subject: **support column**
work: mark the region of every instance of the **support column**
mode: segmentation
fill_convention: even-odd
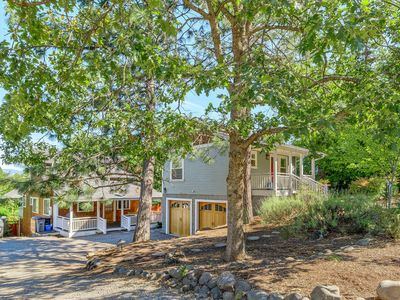
[[[121,206],[121,219],[120,222],[122,226],[122,218],[124,215],[124,200],[120,200]]]
[[[292,195],[293,193],[292,178],[293,170],[292,155],[289,155],[289,195]]]
[[[315,160],[316,159],[312,158],[311,163],[311,175],[314,180],[315,180]]]
[[[274,191],[275,195],[278,195],[278,159],[277,155],[275,155],[273,156],[274,168]]]
[[[116,222],[116,202],[117,201],[113,200],[113,222]]]
[[[300,161],[299,165],[300,169],[300,177],[301,179],[304,175],[303,161],[304,159],[303,155],[300,155]]]
[[[73,233],[72,229],[73,219],[73,202],[70,206],[70,212],[69,216],[70,214],[69,221],[69,237],[72,237]]]
[[[53,199],[53,210],[52,208],[53,214],[53,226],[54,228],[57,224],[58,226],[57,222],[57,218],[59,213],[58,206],[54,201]]]
[[[96,216],[98,220],[100,216],[100,201],[97,201],[96,204]]]

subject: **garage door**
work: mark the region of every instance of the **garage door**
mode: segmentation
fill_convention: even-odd
[[[170,201],[170,233],[180,236],[186,236],[190,235],[190,201]]]
[[[223,203],[199,202],[199,224],[200,230],[215,228],[216,227],[226,225],[226,205],[227,204]]]

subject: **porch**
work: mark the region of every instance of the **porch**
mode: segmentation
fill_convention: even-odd
[[[53,209],[54,214],[53,219],[54,229],[58,231],[61,235],[68,237],[85,236],[100,233],[107,234],[107,232],[124,230],[129,231],[133,230],[137,223],[137,217],[138,205],[133,205],[134,202],[138,202],[140,200],[113,200],[111,204],[103,203],[99,201],[73,203],[68,210],[59,208],[57,204],[54,204]],[[153,210],[151,216],[151,223],[161,222],[161,212]],[[90,207],[83,210],[83,206]]]

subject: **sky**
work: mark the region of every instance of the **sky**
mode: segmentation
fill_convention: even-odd
[[[219,103],[219,98],[218,100],[217,95],[221,93],[221,91],[217,91],[209,94],[209,96],[203,95],[197,95],[193,90],[187,94],[184,104],[182,106],[182,110],[187,113],[191,113],[196,116],[200,116],[204,114],[205,109],[206,109],[210,102],[216,105]],[[7,39],[7,25],[6,21],[7,17],[5,11],[5,6],[4,8],[5,1],[0,1],[0,41]],[[0,168],[5,169],[20,171],[23,169],[18,166],[12,165],[8,165],[2,162],[1,157],[2,153],[0,149]],[[2,102],[5,94],[5,92],[0,86],[0,103]]]

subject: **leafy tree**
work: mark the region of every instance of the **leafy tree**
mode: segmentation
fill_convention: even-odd
[[[373,43],[372,37],[380,34],[388,12],[381,3],[364,1],[360,2],[348,1],[312,1],[306,2],[284,1],[245,1],[183,0],[183,5],[178,5],[176,14],[181,16],[181,26],[178,37],[181,53],[186,54],[188,60],[199,72],[194,84],[197,92],[223,89],[220,106],[208,109],[220,114],[221,127],[229,134],[229,169],[227,181],[228,209],[228,230],[226,260],[233,260],[243,258],[245,254],[245,247],[243,225],[243,207],[245,190],[246,158],[250,146],[266,136],[272,136],[284,132],[291,133],[322,127],[330,123],[337,113],[346,109],[346,102],[338,99],[330,91],[332,87],[348,88],[358,82],[357,71],[359,64],[366,63],[361,60],[365,46]]]

